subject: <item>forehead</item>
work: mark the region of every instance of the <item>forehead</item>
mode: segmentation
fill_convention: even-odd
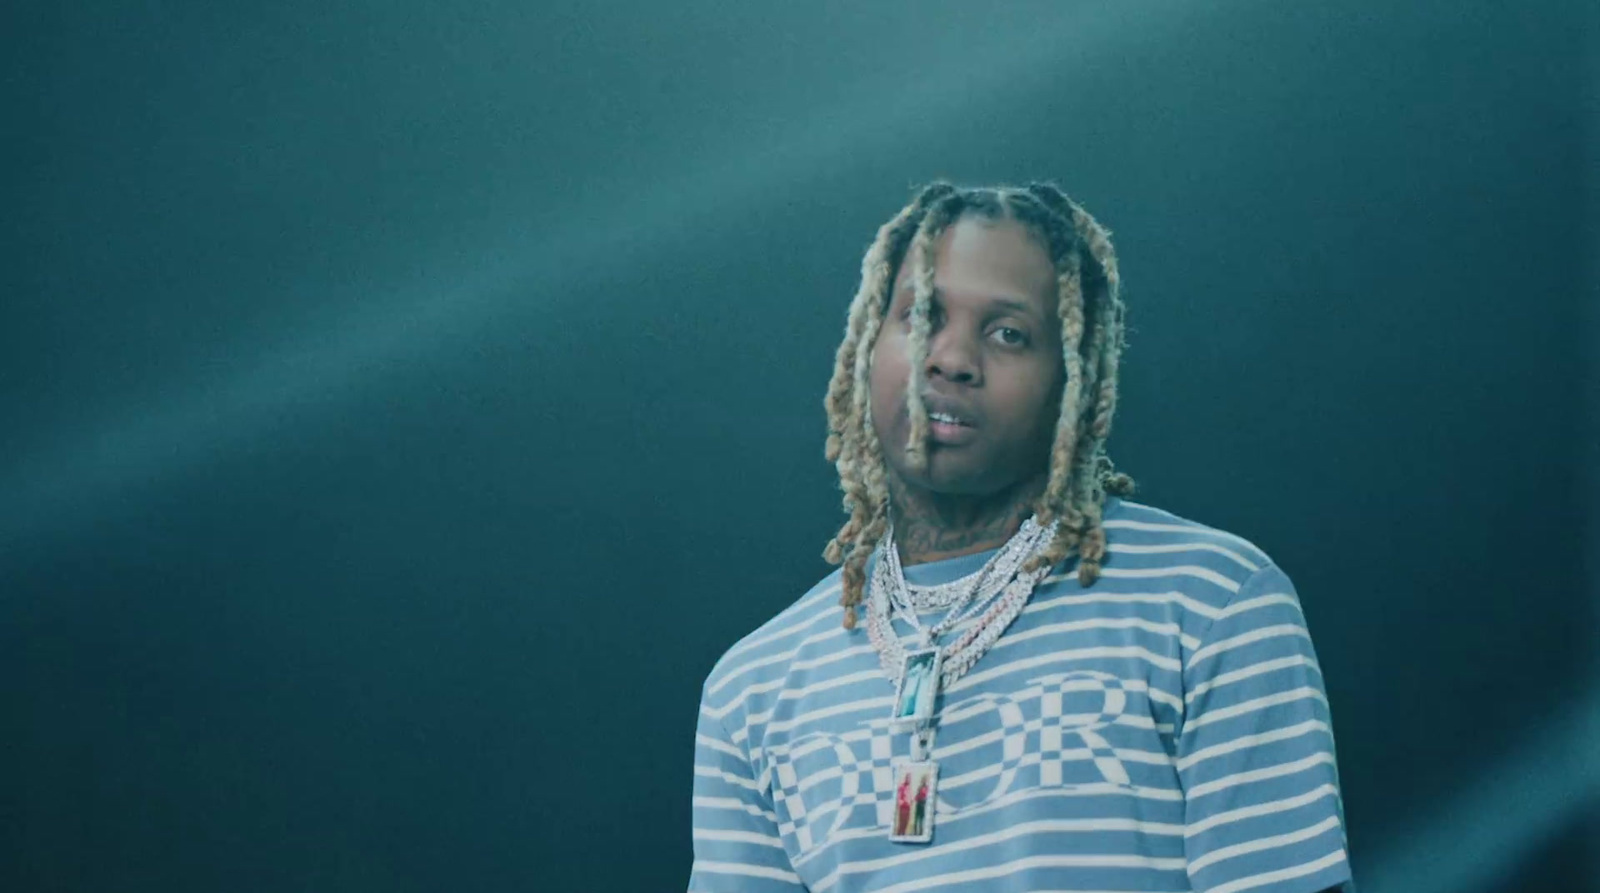
[[[1057,290],[1055,269],[1041,239],[1024,225],[1014,220],[990,220],[974,216],[963,216],[941,233],[934,246],[934,280],[941,297],[948,301],[979,300],[1000,297],[1024,301],[1046,319],[1054,315]],[[898,272],[895,286],[896,298],[910,297],[912,266],[909,253]]]

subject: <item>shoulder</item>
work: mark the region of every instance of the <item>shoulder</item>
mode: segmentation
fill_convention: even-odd
[[[1108,539],[1126,547],[1163,546],[1186,546],[1188,551],[1210,552],[1227,559],[1231,566],[1251,571],[1272,562],[1270,557],[1252,541],[1238,534],[1195,520],[1184,517],[1163,508],[1116,497],[1108,497],[1104,516]]]
[[[1147,504],[1111,497],[1106,504],[1104,520],[1108,552],[1101,574],[1111,580],[1146,581],[1157,578],[1191,598],[1188,608],[1212,617],[1248,587],[1255,585],[1264,575],[1279,573],[1271,557],[1251,540],[1236,533]]]
[[[835,569],[774,617],[737,641],[718,659],[708,674],[702,692],[704,706],[722,713],[747,694],[751,686],[771,682],[787,675],[789,666],[803,651],[827,644],[830,639],[847,635],[842,626],[842,609],[838,604],[842,586],[842,570]]]

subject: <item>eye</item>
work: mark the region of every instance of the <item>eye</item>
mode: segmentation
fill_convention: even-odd
[[[1022,347],[1028,345],[1028,338],[1025,332],[1015,328],[1002,326],[995,329],[991,334],[1000,336],[1001,343],[1011,347]]]

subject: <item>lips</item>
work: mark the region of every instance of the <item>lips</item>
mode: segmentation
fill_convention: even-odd
[[[928,392],[923,398],[924,406],[930,418],[929,432],[930,438],[934,443],[952,446],[957,446],[971,442],[977,436],[978,416],[975,410],[962,402]],[[956,421],[941,421],[939,415]]]
[[[954,419],[956,425],[971,428],[978,428],[978,416],[975,410],[963,402],[932,393],[923,394],[924,407],[930,416],[943,415]]]

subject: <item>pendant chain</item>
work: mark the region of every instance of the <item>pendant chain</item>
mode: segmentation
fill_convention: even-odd
[[[938,725],[937,697],[971,668],[1021,613],[1038,581],[1051,571],[1048,567],[1024,574],[1020,568],[1029,557],[1053,539],[1058,521],[1042,528],[1032,516],[976,573],[942,586],[914,588],[907,583],[890,526],[880,544],[880,554],[869,583],[866,629],[886,675],[895,683],[896,694],[891,723],[910,723],[909,761],[892,765],[895,795],[889,837],[893,842],[926,844],[932,841],[938,809],[936,788],[939,766],[932,753]],[[892,626],[897,615],[917,633],[922,647],[909,652]],[[917,614],[931,607],[947,609],[943,619],[925,626]],[[940,637],[977,618],[954,642],[941,646]]]
[[[1021,564],[1054,536],[1056,524],[1042,528],[1031,516],[979,571],[955,583],[953,597],[942,591],[940,599],[949,598],[947,614],[937,623],[927,628],[917,616],[918,607],[905,580],[891,528],[885,535],[872,579],[868,603],[867,630],[887,677],[898,683],[906,651],[891,623],[896,615],[917,631],[926,647],[937,647],[938,638],[974,616],[981,619],[949,646],[938,648],[942,656],[941,688],[950,686],[988,650],[1021,611],[1037,581],[1049,572],[1048,568],[1029,574],[1020,574]]]

